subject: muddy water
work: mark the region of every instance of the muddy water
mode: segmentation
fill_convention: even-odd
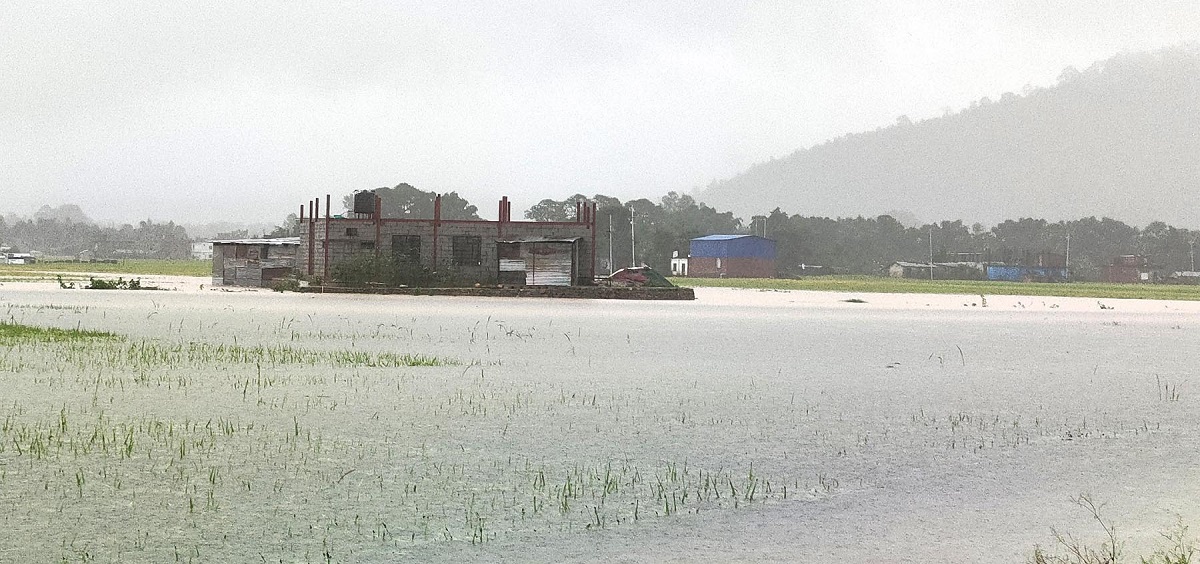
[[[0,454],[0,560],[99,561],[432,561],[476,560],[1021,562],[1036,543],[1049,544],[1051,526],[1099,541],[1102,532],[1070,498],[1084,492],[1102,504],[1131,553],[1146,553],[1177,517],[1197,523],[1200,481],[1189,458],[1197,450],[1197,305],[1191,303],[975,296],[896,296],[702,289],[690,303],[303,295],[215,291],[181,280],[178,291],[96,293],[31,283],[0,286],[4,317],[32,325],[106,330],[128,336],[119,344],[25,344],[0,350],[5,449]],[[437,356],[451,365],[384,368],[353,362],[245,362],[212,356],[158,361],[129,351],[200,344]]]

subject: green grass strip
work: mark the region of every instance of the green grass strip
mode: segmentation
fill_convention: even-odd
[[[670,278],[674,284],[686,287],[719,287],[774,290],[800,290],[875,293],[916,293],[966,295],[1008,295],[1126,299],[1182,300],[1200,300],[1200,286],[1189,285],[1137,284],[1120,284],[1085,282],[1057,283],[1034,283],[960,280],[929,280],[863,276],[821,276],[800,279],[698,278]]]
[[[130,259],[113,263],[91,262],[44,262],[22,265],[0,265],[0,275],[18,276],[22,273],[54,272],[73,273],[77,272],[145,275],[158,275],[212,277],[212,260],[168,260]]]

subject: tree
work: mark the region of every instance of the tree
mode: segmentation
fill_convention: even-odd
[[[566,222],[576,220],[577,203],[589,201],[587,197],[581,194],[576,194],[570,198],[560,201],[545,198],[527,210],[524,214],[525,218],[533,221],[554,222]]]
[[[296,214],[288,214],[283,223],[274,227],[274,230],[264,235],[264,237],[269,238],[294,237],[299,236],[299,220]]]
[[[402,183],[392,188],[383,187],[373,190],[381,201],[382,216],[390,218],[428,219],[434,218],[434,201],[437,194],[420,190],[406,183]],[[479,220],[478,208],[454,192],[449,192],[441,196],[441,219]],[[353,209],[353,193],[343,197],[343,204],[348,211]]]

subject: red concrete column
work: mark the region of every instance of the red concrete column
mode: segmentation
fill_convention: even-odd
[[[381,235],[381,199],[377,194],[374,199],[374,208],[373,215],[375,222],[375,256],[380,257]]]
[[[440,224],[441,200],[440,194],[435,195],[434,204],[433,235],[433,246],[432,259],[433,267],[435,271],[439,268],[438,263],[439,231]]]
[[[325,225],[324,234],[324,253],[323,278],[327,279],[329,274],[329,251],[330,223],[331,215],[330,210],[331,204],[330,195],[327,193],[326,198]]]

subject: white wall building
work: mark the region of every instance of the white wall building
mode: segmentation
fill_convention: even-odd
[[[212,260],[213,256],[213,244],[210,240],[203,242],[193,242],[192,244],[191,255],[193,260]]]

